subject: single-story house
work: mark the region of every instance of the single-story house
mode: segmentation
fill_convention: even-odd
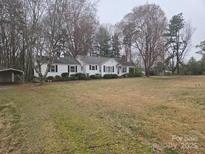
[[[3,83],[19,83],[24,81],[24,72],[21,70],[12,68],[8,68],[0,66],[0,81],[1,85]]]
[[[52,64],[49,69],[47,76],[53,76],[51,77],[60,76],[64,73],[69,73],[69,77],[70,76],[77,73],[81,73],[81,66],[79,62],[77,60],[70,56],[64,56],[66,57],[62,57],[56,58],[54,59]],[[46,72],[47,66],[47,61],[44,56],[43,64],[44,63],[41,67],[42,74],[44,74]],[[39,76],[37,72],[34,69],[34,76],[37,77]]]
[[[123,62],[124,61],[120,58],[109,58],[97,56],[78,56],[77,59],[80,63],[82,67],[82,73],[87,75],[88,76],[99,74],[100,75],[103,77],[106,74],[115,74],[119,76],[130,73],[129,72],[129,68],[131,67],[135,67],[134,63],[129,62],[131,63]]]
[[[69,76],[74,74],[81,73],[87,75],[87,76],[96,75],[98,74],[103,77],[106,74],[115,74],[119,76],[121,76],[129,73],[130,69],[135,67],[135,64],[132,62],[128,62],[124,61],[120,58],[111,58],[92,56],[77,56],[76,59],[70,56],[66,56],[62,57],[56,58],[53,61],[52,65],[50,66],[49,71],[47,76],[53,76],[51,77],[60,76],[64,73],[69,73]],[[42,74],[44,74],[47,68],[47,61],[44,57],[45,60],[43,65],[41,66]],[[34,70],[34,76],[38,77],[38,73]]]

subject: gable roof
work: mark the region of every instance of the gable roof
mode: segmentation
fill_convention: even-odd
[[[122,59],[124,58],[111,58],[103,57],[87,56],[78,56],[79,59],[86,64],[90,64],[88,65],[92,64],[101,65],[112,59],[116,60],[119,64],[126,66],[135,66],[135,64],[131,61],[132,62],[128,62],[124,60]]]
[[[124,58],[116,58],[116,61],[120,64],[124,66],[128,66],[132,67],[136,66],[133,61],[128,62],[125,60],[122,59]]]
[[[76,58],[78,58],[83,62],[86,64],[90,64],[103,65],[101,64],[105,63],[111,59],[113,58],[101,57],[87,56],[79,56]]]
[[[66,56],[66,57],[55,58],[53,62],[53,63],[62,64],[71,64],[80,65],[80,63],[74,58],[70,56]]]

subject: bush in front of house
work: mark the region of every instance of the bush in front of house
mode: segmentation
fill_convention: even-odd
[[[143,69],[137,67],[135,68],[130,68],[130,74],[129,72],[128,77],[142,77],[143,75]]]
[[[86,80],[87,78],[85,74],[81,73],[76,73],[78,74],[71,75],[70,79],[73,80]]]
[[[56,75],[54,79],[56,81],[62,81],[62,77],[58,75]]]
[[[101,79],[102,78],[100,74],[94,74],[96,75],[92,75],[88,78],[93,79]]]
[[[35,77],[34,75],[32,82],[33,83],[40,83],[40,78],[39,77]]]
[[[68,79],[69,77],[69,73],[62,73],[61,76],[63,79]]]
[[[118,75],[116,74],[106,74],[102,77],[105,79],[117,79],[118,77]]]
[[[119,77],[121,78],[128,78],[129,76],[129,74],[125,74],[121,76]]]
[[[48,76],[46,79],[47,83],[49,81],[54,81],[54,77],[52,76]]]

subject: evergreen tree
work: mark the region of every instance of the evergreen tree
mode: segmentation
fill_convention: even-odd
[[[200,60],[199,62],[197,61],[196,60],[193,56],[189,61],[187,65],[188,70],[187,71],[189,75],[198,75],[202,74],[202,68],[201,70]]]
[[[192,29],[190,25],[189,24],[185,24],[185,21],[181,12],[180,14],[173,16],[169,24],[167,34],[166,33],[168,51],[169,55],[166,61],[169,65],[172,72],[175,73],[176,70],[178,75],[179,73],[180,75],[180,65],[184,64],[183,63],[183,59],[187,51],[188,46],[190,42],[192,35]]]
[[[111,36],[108,30],[108,29],[103,26],[100,26],[100,27],[96,35],[96,39],[97,49],[100,55],[101,56],[110,57],[112,56],[111,43]]]
[[[116,58],[120,57],[121,44],[119,38],[119,34],[115,33],[112,37],[112,49],[113,57],[118,57]]]
[[[199,46],[198,44],[196,47],[201,49],[199,50],[201,51],[196,52],[203,55],[205,55],[205,41],[202,41]]]

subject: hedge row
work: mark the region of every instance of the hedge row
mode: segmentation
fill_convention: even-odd
[[[111,75],[113,74],[107,74],[103,76],[105,77],[101,77],[101,75],[100,74],[92,75],[88,77],[84,74],[80,73],[73,75],[72,74],[69,78],[69,74],[64,73],[60,76],[59,76],[51,77],[53,76],[48,76],[46,79],[47,82],[52,81],[56,82],[59,81],[65,81],[80,80],[85,80],[100,79],[115,79],[119,77],[115,74]]]
[[[53,76],[48,76],[46,79],[47,82],[53,82],[66,81],[81,80],[92,80],[96,79],[94,80],[101,79],[113,79],[122,78],[135,77],[139,77],[142,75],[136,74],[126,74],[120,77],[118,75],[114,74],[105,74],[104,77],[100,77],[102,76],[100,74],[92,75],[88,77],[84,74],[80,73],[73,75],[69,76],[69,73],[64,73],[60,76],[59,76],[51,77]],[[38,81],[38,78],[35,78],[34,81]]]
[[[87,78],[85,74],[77,73],[79,74],[71,75],[70,78],[68,73],[64,73],[60,76],[59,76],[51,77],[53,76],[48,76],[46,79],[47,82],[51,81],[55,81],[53,82],[58,81],[65,81],[80,80],[87,80]]]

